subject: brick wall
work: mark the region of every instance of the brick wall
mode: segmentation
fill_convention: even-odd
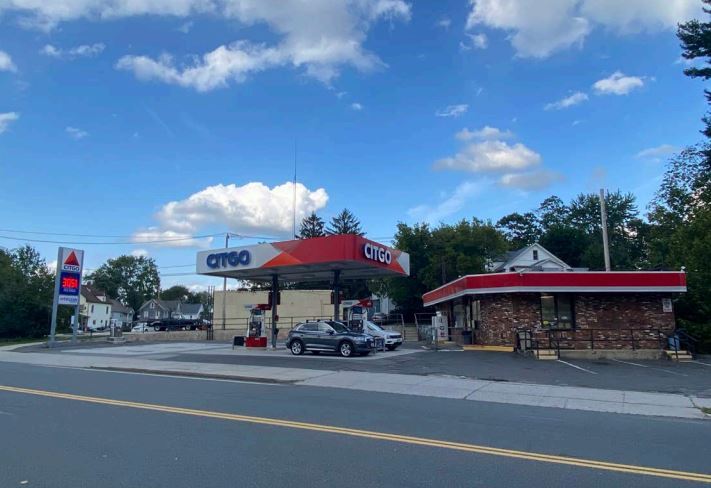
[[[563,348],[588,349],[659,349],[659,335],[642,329],[659,329],[665,336],[673,332],[675,325],[674,314],[662,310],[662,298],[669,298],[670,294],[649,293],[605,294],[575,294],[575,314],[576,326],[574,330],[556,332]],[[540,295],[536,293],[484,295],[478,297],[481,302],[481,321],[479,329],[475,333],[476,344],[497,345],[513,345],[515,330],[519,328],[531,328],[540,327]],[[534,335],[542,344],[547,345],[548,337],[544,331],[539,331]]]

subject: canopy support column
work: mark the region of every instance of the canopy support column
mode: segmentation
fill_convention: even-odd
[[[272,277],[271,291],[272,317],[272,333],[271,344],[273,349],[276,349],[278,331],[278,308],[279,286],[278,275],[274,274]]]
[[[340,270],[333,270],[333,293],[334,298],[333,300],[334,308],[333,315],[335,321],[339,320],[340,298],[340,286],[339,282],[340,276]]]

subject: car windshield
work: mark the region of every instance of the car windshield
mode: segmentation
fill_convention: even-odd
[[[367,321],[368,327],[371,329],[378,331],[384,332],[384,329],[378,325],[370,321]]]
[[[342,323],[333,321],[329,321],[328,323],[335,331],[340,333],[347,332],[348,332],[348,328],[343,325]]]

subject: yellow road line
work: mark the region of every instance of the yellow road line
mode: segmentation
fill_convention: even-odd
[[[169,406],[79,395],[34,389],[0,385],[0,391],[10,392],[91,403],[194,416],[298,429],[416,445],[504,457],[587,468],[707,483],[711,483],[711,474],[696,473],[598,461],[586,459],[491,447],[487,446],[392,434],[387,433],[270,418]]]

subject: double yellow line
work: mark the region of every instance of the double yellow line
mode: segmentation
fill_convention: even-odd
[[[71,394],[42,390],[0,385],[0,391],[10,392],[90,403],[193,416],[282,427],[394,442],[511,458],[609,471],[651,476],[706,483],[711,483],[711,474],[696,473],[598,461],[573,457],[550,455],[532,452],[504,449],[479,445],[400,435],[371,431],[262,417],[233,414],[228,413],[135,402]]]

